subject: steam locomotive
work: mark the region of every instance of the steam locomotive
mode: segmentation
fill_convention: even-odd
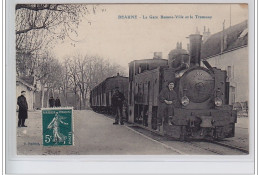
[[[213,67],[205,60],[202,61],[203,66],[201,65],[200,49],[201,51],[202,36],[198,34],[193,34],[189,36],[190,44],[190,49],[189,53],[178,45],[176,49],[170,52],[168,60],[155,58],[153,59],[135,60],[129,63],[128,94],[128,122],[132,123],[138,126],[159,134],[169,136],[179,140],[194,139],[204,139],[213,140],[234,137],[235,131],[235,124],[237,121],[237,114],[228,103],[229,95],[229,83],[226,81],[227,75],[226,71]],[[160,104],[158,97],[161,90],[167,86],[168,82],[175,82],[175,87],[174,89],[178,97],[178,104],[174,109],[174,115],[167,122],[163,121],[162,125],[158,125],[158,118],[161,114],[157,111]],[[92,103],[92,108],[96,108]]]

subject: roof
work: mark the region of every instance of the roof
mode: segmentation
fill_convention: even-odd
[[[19,79],[23,80],[23,81],[32,86],[33,86],[34,82],[34,77],[32,76],[22,76],[24,77],[19,77]]]
[[[168,55],[171,56],[183,54],[188,54],[188,52],[186,50],[182,49],[174,49],[170,51]]]
[[[104,83],[111,79],[116,78],[123,78],[123,79],[127,78],[127,79],[129,78],[118,74],[115,76],[109,77],[104,80],[94,87],[91,91],[97,88]]]
[[[223,52],[227,52],[247,45],[248,43],[248,22],[246,19],[246,21],[230,27],[224,30],[226,41],[226,47],[223,51]],[[222,34],[223,31],[211,35],[202,45],[201,54],[202,59],[205,59],[221,53],[221,38],[223,37]]]
[[[151,62],[149,61],[155,61],[155,62],[159,60],[168,61],[167,59],[161,59],[163,58],[157,59],[152,59],[154,58],[150,59],[146,59],[134,60],[129,63],[130,64],[134,62],[149,62],[147,61]]]
[[[114,76],[106,78],[105,80],[100,83],[101,84],[111,79],[116,78],[129,78],[124,76],[118,75],[116,76]]]
[[[36,89],[35,88],[32,84],[30,84],[24,80],[18,77],[16,77],[16,82],[20,82],[26,86],[32,89]]]

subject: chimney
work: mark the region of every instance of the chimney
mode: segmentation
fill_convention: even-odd
[[[162,59],[162,52],[154,52],[154,56],[153,59]]]
[[[187,51],[190,52],[190,44],[188,42],[187,47]]]
[[[196,27],[196,33],[194,34],[200,34],[200,33],[198,29],[198,27]]]
[[[223,31],[221,33],[221,54],[222,54],[225,48],[224,47],[225,33],[225,19],[223,22]]]
[[[192,66],[196,65],[200,65],[200,61],[201,49],[202,39],[202,35],[198,34],[192,34],[189,36],[190,42],[190,52],[189,50],[190,58],[190,65]]]
[[[204,26],[203,38],[201,39],[203,39],[203,43],[209,38],[210,34],[209,27],[207,32],[206,30],[206,27]]]

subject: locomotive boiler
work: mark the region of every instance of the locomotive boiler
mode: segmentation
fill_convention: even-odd
[[[162,135],[166,135],[174,138],[183,140],[188,139],[208,139],[212,140],[233,137],[235,132],[235,125],[237,118],[237,114],[228,103],[229,89],[229,83],[226,81],[227,75],[226,71],[213,67],[205,60],[202,61],[203,65],[201,65],[201,60],[200,53],[202,40],[202,36],[198,34],[189,35],[190,45],[189,53],[181,48],[181,44],[178,44],[176,49],[169,53],[169,59],[167,60],[156,57],[152,59],[136,60],[129,63],[129,83],[128,108],[129,122],[133,123],[139,126]],[[158,107],[160,104],[158,97],[162,89],[167,87],[168,82],[175,82],[175,87],[174,89],[178,96],[177,103],[174,109],[174,114],[167,122],[163,121],[162,125],[158,125],[158,117],[164,118],[164,116],[158,116]]]

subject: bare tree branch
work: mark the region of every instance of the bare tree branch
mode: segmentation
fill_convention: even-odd
[[[60,5],[58,4],[54,5],[48,4],[37,4],[33,5],[29,4],[17,4],[16,6],[16,10],[21,9],[27,9],[35,11],[46,10],[59,10],[56,8]]]
[[[35,30],[42,29],[46,28],[46,25],[45,24],[41,26],[32,26],[29,28],[23,30],[17,31],[16,30],[16,34],[26,33],[32,30]]]

